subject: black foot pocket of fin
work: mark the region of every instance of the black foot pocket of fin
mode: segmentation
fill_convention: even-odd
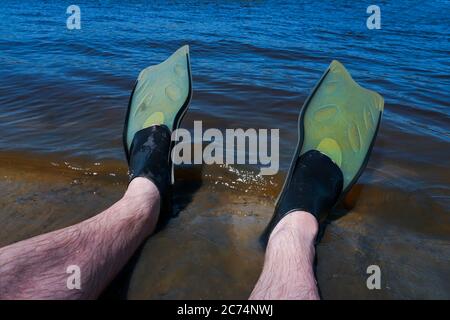
[[[143,177],[152,181],[156,186],[160,194],[161,202],[161,210],[157,229],[165,224],[172,215],[172,209],[171,205],[172,201],[171,166],[170,156],[171,140],[171,133],[168,127],[164,125],[155,125],[141,130],[136,133],[132,142],[130,152],[129,169],[130,181],[137,177]]]
[[[275,227],[283,217],[294,211],[305,211],[310,213],[315,216],[318,221],[321,221],[324,214],[333,207],[342,190],[343,182],[343,176],[341,171],[337,165],[327,156],[316,150],[311,150],[299,157],[297,160],[290,176],[286,182],[284,188],[276,206],[274,214],[269,224],[261,237],[262,245],[266,246],[270,235]]]

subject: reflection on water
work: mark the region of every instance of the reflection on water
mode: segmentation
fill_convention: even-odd
[[[196,166],[177,169],[178,182],[176,204],[180,215],[165,230],[146,243],[132,272],[126,296],[130,298],[246,298],[261,268],[262,254],[256,242],[257,236],[271,214],[273,203],[280,189],[297,137],[296,122],[299,109],[309,92],[332,59],[340,59],[360,84],[382,94],[385,99],[385,114],[371,160],[357,187],[346,200],[345,215],[331,222],[319,247],[318,275],[324,297],[336,298],[351,297],[449,297],[449,243],[450,173],[448,71],[450,66],[446,2],[399,1],[382,5],[382,29],[368,31],[365,26],[366,6],[349,1],[318,2],[314,1],[201,3],[186,1],[167,4],[106,2],[94,3],[81,1],[82,29],[70,31],[65,28],[65,4],[55,1],[39,2],[2,1],[0,33],[0,183],[2,190],[0,220],[4,231],[0,236],[2,245],[79,221],[103,209],[118,199],[126,186],[126,169],[121,142],[121,132],[129,93],[140,70],[163,60],[182,44],[190,44],[194,85],[193,101],[182,126],[192,130],[194,120],[203,120],[203,128],[280,128],[281,173],[273,177],[259,177],[257,168],[245,167]],[[370,292],[365,289],[365,268],[370,264],[379,264],[386,275],[383,292]]]

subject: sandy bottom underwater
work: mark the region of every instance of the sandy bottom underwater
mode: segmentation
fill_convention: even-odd
[[[245,173],[239,172],[240,179],[233,178],[236,172],[210,167],[178,169],[174,204],[179,215],[171,221],[168,227],[145,242],[140,250],[104,294],[103,298],[152,299],[247,299],[262,269],[263,252],[258,242],[258,237],[271,216],[276,195],[281,187],[282,178],[276,178],[245,185]],[[359,184],[353,189],[346,202],[350,210],[343,209],[334,214],[344,216],[330,222],[318,247],[317,276],[323,299],[450,298],[449,259],[449,218],[444,210],[419,193],[414,194]],[[121,197],[127,185],[125,164],[117,161],[94,163],[78,159],[76,163],[53,160],[46,156],[25,157],[11,153],[2,155],[0,170],[0,187],[2,191],[0,202],[1,246],[76,223],[90,217],[111,205]],[[374,264],[381,267],[382,290],[368,290],[366,286],[366,267]]]

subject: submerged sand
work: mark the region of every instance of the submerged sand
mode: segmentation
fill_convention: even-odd
[[[243,169],[219,167],[191,167],[177,169],[175,206],[178,216],[171,221],[167,228],[147,240],[121,274],[104,294],[104,298],[150,299],[244,299],[248,297],[261,271],[264,254],[258,242],[258,237],[271,216],[275,199],[281,187],[282,177],[262,179]],[[357,185],[346,200],[346,207],[334,212],[335,216],[343,215],[330,222],[318,247],[317,276],[323,299],[433,298],[450,299],[450,281],[449,218],[445,209],[424,193],[404,191],[394,188],[390,189],[380,183],[362,184]],[[127,184],[125,163],[115,161],[94,162],[81,159],[63,161],[57,156],[4,153],[0,158],[0,187],[3,192],[0,201],[1,246],[81,221],[108,207],[122,196]],[[366,286],[368,265],[378,265],[382,271],[381,290],[368,290]]]

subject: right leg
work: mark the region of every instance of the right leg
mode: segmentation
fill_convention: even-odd
[[[252,293],[250,299],[320,299],[313,269],[315,253],[315,242],[318,231],[321,213],[331,208],[342,188],[342,174],[339,168],[332,162],[330,158],[317,151],[311,151],[298,158],[291,177],[288,181],[276,207],[274,216],[264,234],[262,240],[267,242],[265,261],[261,276]]]
[[[283,218],[275,228],[270,236],[266,252],[263,270],[259,279],[250,297],[251,300],[274,299],[300,299],[304,300],[319,299],[319,294],[313,271],[313,264],[315,253],[314,241],[318,230],[318,224],[316,218],[307,212],[301,211],[296,211]]]
[[[363,88],[353,81],[350,75],[339,62],[333,61],[304,105],[299,118],[299,132],[302,132],[284,186],[276,205],[274,214],[262,237],[263,244],[268,244],[263,272],[251,296],[254,299],[273,298],[296,299],[319,299],[318,292],[313,273],[314,244],[319,222],[322,222],[335,204],[354,184],[367,163],[379,125],[383,108],[383,100],[381,96]]]

